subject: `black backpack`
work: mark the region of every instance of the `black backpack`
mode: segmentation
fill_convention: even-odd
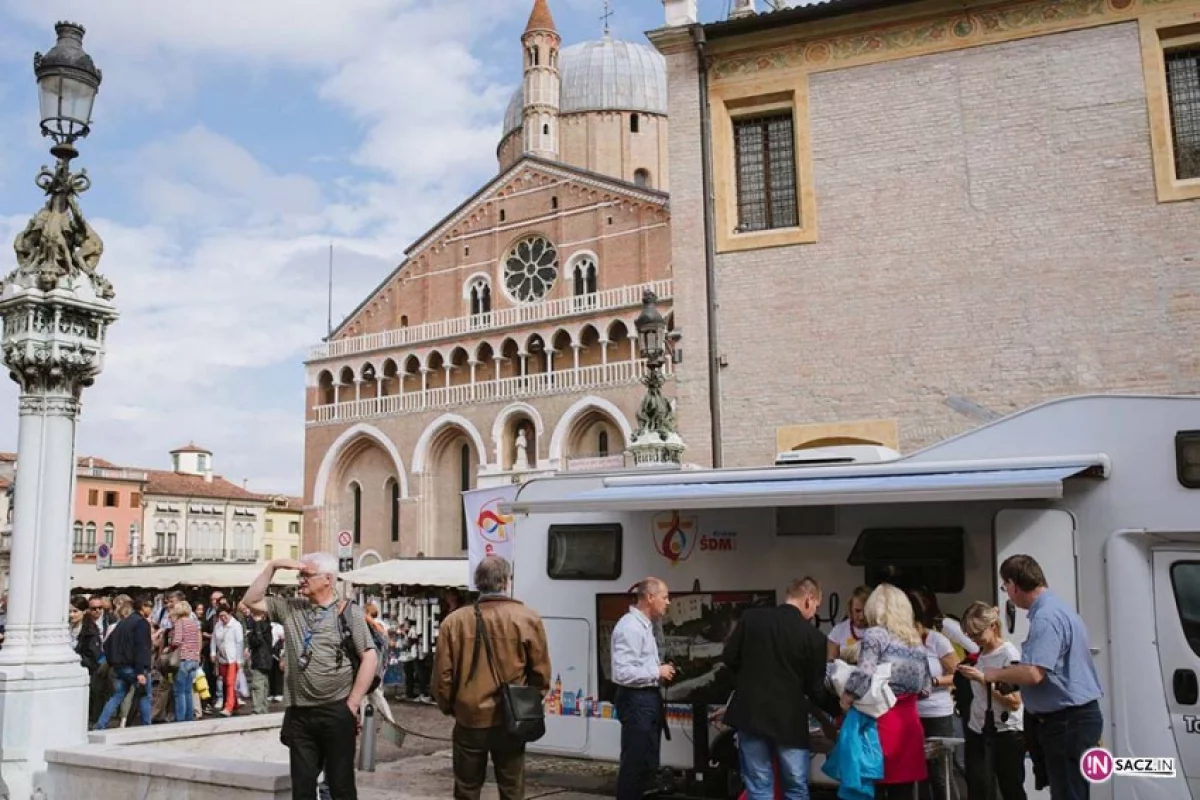
[[[354,642],[350,618],[347,613],[354,601],[347,600],[342,602],[338,617],[338,623],[341,640],[341,649],[349,659],[356,675],[361,663],[361,659]],[[374,678],[366,693],[373,693],[381,684],[387,668],[387,659],[388,643],[387,638],[370,624],[365,622],[369,634],[375,645],[377,656],[377,661]],[[339,665],[341,657],[339,653]]]

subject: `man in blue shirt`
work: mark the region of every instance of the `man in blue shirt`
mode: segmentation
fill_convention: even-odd
[[[621,750],[616,800],[640,800],[651,786],[658,767],[663,719],[659,683],[674,678],[674,666],[661,663],[652,624],[664,616],[670,601],[668,587],[662,580],[648,576],[633,587],[636,602],[614,627],[611,642],[611,678],[616,687],[615,704],[621,727]]]
[[[1103,694],[1090,652],[1087,631],[1082,619],[1049,590],[1043,571],[1035,559],[1027,555],[1013,555],[1000,566],[1000,578],[1011,601],[1019,608],[1027,610],[1029,629],[1019,664],[984,671],[984,680],[991,683],[1003,682],[1020,686],[1027,719],[1033,716],[1037,729],[1037,740],[1043,754],[1053,800],[1086,800],[1089,796],[1089,784],[1083,775],[1080,763],[1084,752],[1098,745],[1102,734],[1103,720],[1098,701]]]

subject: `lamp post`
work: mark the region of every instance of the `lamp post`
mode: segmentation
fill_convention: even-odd
[[[79,209],[79,195],[91,186],[86,171],[71,172],[71,160],[79,154],[74,144],[90,132],[92,106],[102,75],[82,47],[83,27],[62,21],[56,25],[57,43],[47,54],[34,54],[43,134],[53,140],[54,169],[43,166],[35,181],[47,199],[14,242],[17,267],[0,282],[0,358],[20,388],[17,472],[6,636],[0,657],[0,798],[26,800],[43,784],[46,749],[81,744],[86,738],[89,679],[72,647],[66,617],[70,578],[71,519],[75,477],[75,432],[82,391],[102,369],[107,328],[118,316],[112,304],[113,286],[96,271],[104,246]]]
[[[685,446],[675,427],[674,415],[670,404],[660,391],[665,381],[663,370],[669,344],[675,338],[667,333],[667,325],[657,307],[657,296],[649,288],[643,292],[643,308],[635,322],[641,355],[646,361],[646,373],[642,381],[647,390],[637,414],[638,427],[630,447],[636,467],[678,466]]]

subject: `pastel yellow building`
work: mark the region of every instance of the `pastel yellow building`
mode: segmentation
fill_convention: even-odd
[[[262,558],[266,561],[276,558],[298,558],[300,553],[303,525],[303,517],[302,502],[300,498],[279,495],[271,497],[270,505],[266,508]]]

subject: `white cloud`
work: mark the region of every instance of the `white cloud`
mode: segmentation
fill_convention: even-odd
[[[108,125],[167,130],[152,143],[120,155],[115,176],[137,203],[111,211],[91,192],[81,206],[106,243],[100,270],[115,286],[121,317],[111,330],[107,368],[85,395],[79,450],[144,468],[166,466],[166,450],[192,438],[215,451],[217,470],[233,480],[250,477],[252,489],[299,491],[302,471],[304,357],[325,331],[328,243],[336,241],[335,324],[398,263],[411,240],[494,173],[500,115],[517,76],[519,48],[514,42],[511,61],[498,69],[479,57],[498,18],[528,13],[529,0],[286,0],[220,0],[164,6],[146,0],[60,0],[51,6],[26,0],[0,0],[0,31],[12,20],[32,26],[24,33],[4,32],[8,56],[0,55],[0,76],[28,74],[27,51],[49,47],[46,33],[57,18],[80,19],[88,29],[85,44],[105,73],[97,112]],[[196,120],[192,104],[197,88],[248,80],[282,70],[303,79],[312,99],[344,111],[360,127],[357,140],[331,143],[331,151],[282,171],[271,169],[211,120]],[[0,208],[0,271],[12,269],[11,239],[35,209],[37,196],[32,188]],[[0,447],[15,447],[15,385],[0,390]],[[329,154],[348,174],[321,182],[305,170],[330,170]],[[273,131],[252,146],[264,153],[270,147]],[[98,159],[99,146],[88,144],[87,159]],[[0,141],[13,141],[3,124]]]

